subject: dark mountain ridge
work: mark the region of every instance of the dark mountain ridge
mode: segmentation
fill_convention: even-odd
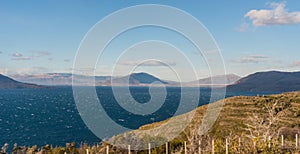
[[[260,92],[275,92],[273,91],[279,92],[296,91],[300,90],[300,72],[287,72],[273,71],[270,71],[266,72],[259,72],[252,74],[249,75],[239,80],[235,83],[231,85],[227,86],[227,90],[230,91],[239,91]]]
[[[133,73],[129,75],[122,77],[113,77],[113,80],[111,80],[117,85],[122,84],[126,84],[129,80],[129,84],[132,85],[146,85],[151,84],[157,82],[164,84],[168,84],[168,82],[162,80],[154,76],[144,72],[139,72],[141,73]],[[110,82],[112,81],[107,81]]]
[[[40,88],[43,87],[35,84],[31,84],[20,82],[8,77],[1,74],[0,75],[0,89],[16,89],[31,88]]]

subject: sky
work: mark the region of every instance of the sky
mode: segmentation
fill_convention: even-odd
[[[164,79],[174,80],[177,74],[184,74],[182,80],[188,81],[193,79],[191,73],[195,72],[197,79],[213,75],[223,74],[223,67],[227,75],[231,73],[243,76],[256,72],[273,70],[286,71],[299,71],[300,63],[300,0],[283,1],[273,0],[264,1],[260,0],[247,1],[239,0],[224,1],[214,0],[192,0],[188,1],[174,0],[165,1],[121,0],[102,1],[64,0],[48,0],[44,1],[34,0],[21,1],[17,0],[1,0],[0,5],[0,73],[5,75],[22,74],[39,74],[55,72],[62,73],[68,73],[74,71],[73,65],[75,61],[77,51],[86,35],[94,25],[116,11],[137,5],[148,4],[158,4],[170,6],[182,10],[201,22],[214,39],[220,51],[220,56],[224,62],[224,66],[217,65],[209,56],[200,54],[192,43],[186,38],[174,31],[160,27],[150,26],[140,27],[126,31],[113,40],[112,40],[96,63],[93,73],[97,75],[125,75],[133,70],[137,72],[148,72]],[[132,19],[128,17],[115,23],[116,25]],[[181,55],[173,54],[177,49],[181,51]],[[185,20],[178,17],[178,22]],[[158,40],[162,41],[150,41],[148,40]],[[142,60],[143,64],[139,65]]]

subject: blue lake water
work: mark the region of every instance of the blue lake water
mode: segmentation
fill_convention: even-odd
[[[101,141],[86,127],[77,111],[73,96],[72,87],[50,87],[52,88],[38,89],[26,89],[4,90],[0,90],[0,146],[5,143],[9,143],[11,147],[15,142],[19,145],[25,145],[30,146],[35,145],[42,146],[46,144],[59,145],[64,146],[65,143],[74,141],[78,143],[84,142],[92,144]],[[181,95],[181,88],[167,88],[167,94],[165,102],[157,111],[152,114],[144,116],[133,114],[125,110],[118,104],[113,95],[111,87],[96,87],[97,93],[102,105],[109,117],[119,124],[130,129],[135,129],[142,125],[166,119],[173,116],[177,110]],[[134,98],[141,103],[145,103],[151,99],[148,88],[146,87],[132,87],[130,90]],[[210,89],[204,89],[206,88],[200,90],[200,100],[197,100],[197,105],[200,106],[209,102],[210,96]],[[257,94],[245,93],[227,93],[226,96],[243,95],[255,95]],[[196,101],[186,99],[186,105],[189,106],[188,101]],[[185,112],[189,111],[191,109],[187,108]]]

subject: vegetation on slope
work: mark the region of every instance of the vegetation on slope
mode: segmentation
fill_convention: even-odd
[[[229,98],[214,103],[212,104],[225,103],[218,118],[212,128],[205,135],[198,135],[199,127],[202,122],[203,117],[208,107],[207,105],[199,107],[195,110],[193,118],[191,122],[181,134],[170,142],[170,147],[173,147],[174,152],[177,150],[182,152],[184,140],[188,143],[188,149],[189,153],[197,153],[199,140],[203,144],[201,144],[203,152],[211,152],[211,140],[215,139],[216,148],[214,152],[225,152],[225,138],[230,139],[231,150],[236,153],[237,151],[236,145],[240,144],[237,138],[243,139],[243,149],[240,148],[240,153],[257,153],[255,152],[277,153],[295,150],[295,146],[292,146],[295,139],[295,135],[300,133],[300,92],[292,92],[275,95],[267,96],[240,96]],[[140,130],[152,130],[165,124],[168,120],[151,124],[140,127],[138,131],[133,131],[113,137],[109,142],[116,141],[116,140],[121,141],[124,145],[129,144],[137,146],[141,146],[141,143],[132,141],[128,136],[134,136],[134,138],[141,138],[136,141],[143,141],[145,135],[139,134]],[[191,116],[191,112],[175,117],[174,118],[178,121],[173,128],[168,127],[165,134],[159,132],[160,136],[155,136],[155,133],[151,132],[151,140],[147,139],[148,143],[164,143],[169,140],[167,133],[171,133],[186,122],[184,118]],[[285,147],[278,147],[282,134],[285,139]],[[269,147],[269,142],[272,142],[273,146]],[[158,149],[164,149],[161,145]]]

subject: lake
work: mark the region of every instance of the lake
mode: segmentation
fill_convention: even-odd
[[[92,144],[100,141],[84,124],[78,112],[74,101],[72,87],[50,87],[52,88],[38,89],[28,89],[0,90],[0,142],[1,146],[5,143],[9,143],[11,148],[14,143],[18,143],[18,145],[25,145],[30,146],[35,145],[42,146],[46,144],[51,144],[54,146],[65,146],[65,143],[74,141],[78,143],[84,142]],[[145,116],[133,114],[122,108],[117,102],[112,92],[112,87],[97,87],[96,90],[101,104],[111,119],[123,126],[131,129],[135,129],[142,125],[166,119],[173,116],[177,110],[181,95],[181,88],[171,87],[167,88],[167,95],[164,104],[155,112]],[[140,103],[147,103],[151,98],[148,87],[131,87],[130,90],[133,97]],[[190,101],[197,101],[198,106],[209,103],[211,89],[207,88],[200,88],[200,100],[185,99],[184,103],[186,103],[187,109],[182,111],[182,113],[190,111],[189,104]],[[256,95],[256,93],[230,93],[228,92],[226,96],[243,95]],[[189,90],[185,90],[185,93],[189,94]]]

